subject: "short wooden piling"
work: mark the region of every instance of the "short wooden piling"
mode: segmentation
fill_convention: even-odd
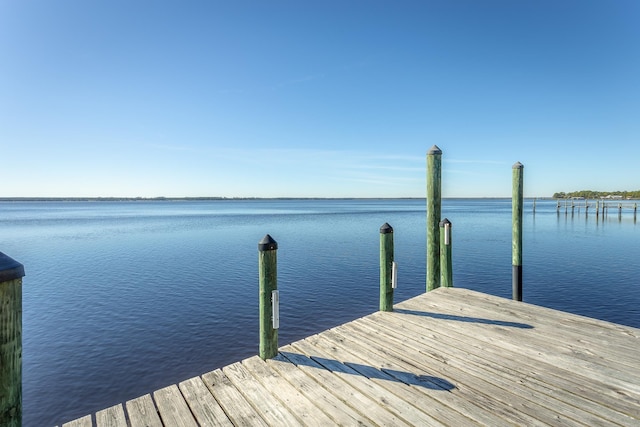
[[[272,358],[276,356],[278,351],[278,324],[277,313],[278,309],[277,305],[277,252],[278,246],[276,241],[268,234],[258,243],[259,257],[259,307],[260,329],[259,357],[264,360]]]
[[[18,427],[22,425],[22,278],[25,274],[23,265],[4,254],[0,252],[0,426],[13,427]]]
[[[452,243],[451,222],[446,218],[439,223],[440,229],[440,260],[441,282],[441,287],[453,287],[452,264]]]
[[[517,301],[522,301],[522,229],[523,207],[523,166],[519,161],[513,165],[512,178],[512,279],[513,299]]]
[[[379,307],[380,311],[385,311],[389,312],[393,310],[394,291],[393,284],[394,243],[393,238],[393,228],[386,222],[380,229],[380,298]]]
[[[441,161],[442,151],[435,145],[427,152],[427,240],[427,255],[426,290],[429,291],[438,288],[440,284],[439,224],[441,213]]]

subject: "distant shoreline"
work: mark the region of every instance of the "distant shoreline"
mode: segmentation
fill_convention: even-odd
[[[167,201],[230,201],[253,200],[426,200],[426,197],[319,197],[215,197],[116,197],[0,197],[0,202],[101,202],[106,202]],[[443,200],[450,199],[512,199],[506,196],[504,197],[443,197]],[[525,197],[525,199],[552,200],[552,197]]]

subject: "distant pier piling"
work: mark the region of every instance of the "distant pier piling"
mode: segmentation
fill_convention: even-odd
[[[522,301],[522,235],[523,229],[522,225],[523,213],[523,171],[524,167],[519,161],[512,166],[512,281],[513,299],[517,301]]]
[[[0,425],[4,427],[18,427],[22,425],[22,278],[25,274],[23,265],[4,254],[0,252]]]
[[[393,229],[387,222],[380,227],[380,298],[379,307],[380,311],[393,311],[394,289],[394,280],[396,279],[394,273],[394,252]]]
[[[441,213],[441,163],[442,151],[435,144],[427,153],[427,240],[427,259],[426,286],[427,292],[440,287],[440,256],[439,252],[440,246],[439,238],[440,234],[439,229],[439,224]]]
[[[258,243],[259,257],[259,304],[260,332],[259,355],[263,360],[270,359],[277,355],[278,347],[279,307],[279,296],[277,288],[277,252],[278,246],[276,241],[268,234]]]

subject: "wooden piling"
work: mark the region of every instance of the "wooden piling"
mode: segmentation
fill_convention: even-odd
[[[440,259],[441,281],[441,287],[453,287],[452,270],[452,243],[451,222],[446,218],[439,223],[440,229]]]
[[[276,241],[268,234],[258,243],[259,257],[259,306],[260,332],[259,355],[263,360],[270,359],[276,356],[278,351],[278,332],[277,327],[274,327],[274,301],[275,293],[277,296],[277,252],[278,246]]]
[[[0,252],[0,398],[0,425],[8,427],[18,427],[22,425],[22,278],[25,274],[23,265],[4,254]]]
[[[522,301],[522,229],[523,207],[523,166],[519,161],[513,165],[512,178],[512,281],[513,299],[517,301]]]
[[[435,145],[427,152],[427,240],[427,259],[426,290],[429,291],[438,288],[440,284],[439,224],[441,213],[441,161],[442,151]]]
[[[393,235],[393,228],[386,222],[380,229],[380,296],[379,307],[380,311],[393,311],[393,302],[394,298],[393,279],[394,246]]]

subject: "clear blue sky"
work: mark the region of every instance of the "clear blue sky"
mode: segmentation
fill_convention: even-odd
[[[525,196],[549,196],[558,190],[640,190],[640,0],[444,1],[268,1],[0,0],[0,152],[2,156],[0,197],[55,196],[424,197],[426,153],[434,143],[443,150],[443,197],[510,196],[513,163],[525,164]]]

